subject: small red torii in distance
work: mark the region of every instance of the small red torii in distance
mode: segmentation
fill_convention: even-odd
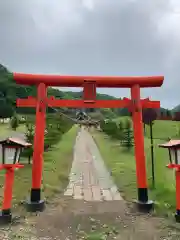
[[[41,184],[43,165],[44,138],[45,120],[45,113],[46,107],[60,107],[83,108],[127,108],[132,112],[135,146],[136,169],[138,193],[138,206],[143,210],[149,210],[153,207],[153,202],[148,200],[148,195],[146,173],[145,155],[144,148],[144,139],[142,117],[142,108],[160,108],[160,101],[151,101],[147,98],[142,100],[140,98],[140,88],[151,87],[159,87],[163,84],[164,78],[163,76],[133,77],[126,77],[80,76],[64,76],[44,75],[13,73],[13,77],[16,83],[26,85],[37,85],[37,98],[30,97],[27,99],[17,99],[17,107],[36,107],[36,124],[34,142],[33,162],[32,173],[32,181],[31,198],[28,204],[30,212],[31,211],[43,210],[44,206],[44,202],[41,198]],[[47,86],[72,87],[83,87],[83,99],[79,100],[72,100],[56,99],[53,97],[47,98]],[[122,100],[96,100],[96,87],[103,88],[131,88],[131,99],[125,98]]]

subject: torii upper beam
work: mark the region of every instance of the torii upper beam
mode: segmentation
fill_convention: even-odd
[[[17,82],[15,83],[26,85],[37,85],[43,82],[46,86],[51,86],[72,87],[82,87],[85,81],[92,81],[96,82],[96,87],[101,88],[130,88],[134,85],[138,84],[140,88],[151,87],[158,87],[162,86],[164,80],[164,76],[138,76],[132,77],[134,76],[127,77],[105,76],[73,76],[51,75],[31,74],[17,73],[13,73],[13,79]]]

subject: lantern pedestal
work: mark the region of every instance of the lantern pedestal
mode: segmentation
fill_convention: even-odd
[[[169,165],[166,166],[171,169],[175,169],[176,171],[176,211],[175,218],[176,222],[180,223],[180,167],[179,160],[178,162],[176,158],[175,162],[174,160],[172,164],[171,162]],[[177,159],[177,154],[176,157]]]
[[[176,212],[175,216],[176,222],[180,223],[180,210],[176,210]]]
[[[30,201],[29,199],[26,203],[26,208],[28,212],[42,212],[45,208],[45,201],[43,200],[41,200],[41,189],[31,189],[31,196]]]
[[[0,224],[6,224],[11,223],[12,219],[11,209],[12,195],[12,191],[14,179],[14,170],[17,168],[23,168],[24,166],[20,164],[16,163],[18,164],[6,164],[0,165],[0,170],[5,169],[6,171],[5,177],[4,192],[4,196],[2,204],[2,210],[0,213]]]
[[[153,210],[154,206],[154,202],[150,200],[146,202],[136,201],[135,202],[139,211],[147,213]]]
[[[178,165],[178,167],[176,169],[176,212],[175,216],[176,222],[180,223],[180,165]]]
[[[26,203],[26,208],[28,212],[43,212],[45,208],[45,201],[43,200],[38,201],[40,202],[36,202],[28,201]]]
[[[152,209],[153,211],[154,206],[154,202],[150,200],[148,200],[148,189],[146,188],[138,188],[138,199],[139,200],[135,201],[137,207],[139,211],[143,212],[147,212],[146,213],[151,211]]]
[[[11,210],[2,210],[0,213],[0,225],[4,225],[8,224],[12,222],[12,217]]]

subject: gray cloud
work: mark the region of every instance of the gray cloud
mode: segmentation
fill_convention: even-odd
[[[143,97],[150,96],[154,99],[160,99],[164,107],[171,107],[179,103],[178,94],[178,87],[180,72],[179,68],[180,56],[180,46],[179,42],[180,38],[180,30],[178,22],[180,20],[180,16],[174,12],[180,5],[177,0],[118,0],[66,0],[62,1],[56,0],[31,0],[27,1],[21,0],[12,1],[8,0],[2,0],[0,3],[0,30],[1,34],[0,43],[0,61],[13,71],[36,73],[43,73],[87,75],[165,75],[165,82],[163,87],[158,89],[148,89],[143,91]],[[128,95],[128,90],[116,89],[104,89],[100,91],[117,96],[124,96]]]

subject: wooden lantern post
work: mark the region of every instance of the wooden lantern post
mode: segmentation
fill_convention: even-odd
[[[170,140],[169,142],[162,144],[159,145],[159,147],[168,149],[169,153],[169,161],[170,163],[166,166],[171,169],[175,169],[176,183],[176,210],[175,217],[176,221],[180,223],[180,140]]]
[[[79,108],[83,109],[88,108],[129,108],[133,113],[134,136],[135,140],[135,151],[138,195],[138,199],[137,203],[141,210],[148,210],[153,206],[152,202],[148,200],[147,185],[145,163],[144,142],[142,118],[142,108],[160,108],[160,101],[151,101],[147,99],[140,100],[140,88],[153,87],[159,87],[163,84],[164,76],[140,77],[124,77],[90,76],[65,76],[43,75],[39,75],[15,73],[13,75],[15,83],[27,85],[36,85],[38,89],[38,94],[37,99],[30,97],[27,99],[17,99],[17,107],[36,107],[36,128],[34,141],[35,141],[33,159],[32,185],[30,201],[27,204],[29,211],[42,211],[44,208],[44,201],[42,200],[40,195],[41,191],[41,183],[43,167],[43,149],[45,121],[45,111],[46,107],[62,107]],[[74,100],[56,99],[53,97],[48,98],[46,94],[46,86],[71,87],[83,87],[83,98],[79,100]],[[96,88],[131,88],[131,95],[132,99],[114,100],[96,100]]]
[[[11,222],[12,220],[11,206],[12,200],[12,194],[14,179],[14,175],[15,169],[23,168],[24,166],[21,164],[19,164],[20,154],[23,149],[31,146],[31,144],[23,141],[23,140],[15,138],[6,138],[8,139],[1,140],[0,143],[0,157],[1,161],[0,166],[0,170],[5,170],[5,178],[4,191],[4,195],[2,205],[2,209],[0,213],[0,224],[6,224]]]
[[[0,170],[5,170],[6,172],[5,177],[4,192],[4,196],[2,205],[2,209],[0,215],[0,224],[6,224],[11,222],[12,220],[11,206],[12,200],[12,194],[14,179],[14,175],[15,169],[23,168],[24,166],[21,164],[17,163],[15,164],[6,164],[0,165]]]

